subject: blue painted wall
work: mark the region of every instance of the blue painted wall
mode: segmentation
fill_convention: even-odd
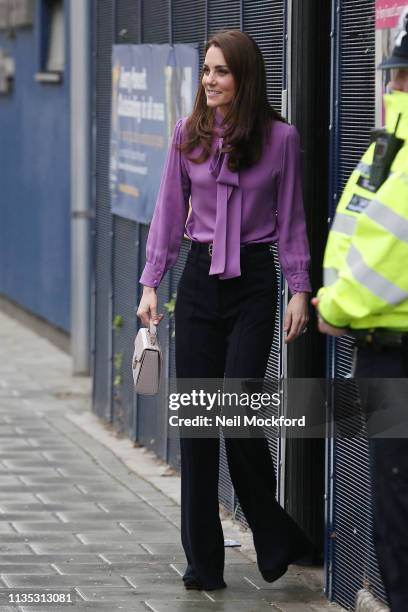
[[[41,34],[39,3],[43,0],[38,0],[34,26],[30,28],[18,29],[14,38],[9,38],[4,32],[0,32],[0,48],[8,49],[16,61],[16,72],[12,95],[0,96],[0,292],[55,325],[67,331],[70,327],[70,203],[69,125],[68,2],[65,2],[65,70],[62,84],[37,83],[34,78],[39,68],[39,46]]]

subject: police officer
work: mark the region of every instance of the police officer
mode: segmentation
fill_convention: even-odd
[[[355,375],[361,385],[361,401],[365,411],[369,436],[374,537],[380,570],[392,612],[406,612],[408,608],[408,434],[403,422],[408,410],[408,32],[407,19],[403,15],[401,27],[392,55],[380,65],[380,69],[391,69],[390,93],[385,94],[386,128],[373,133],[373,141],[352,174],[340,200],[329,236],[324,261],[324,286],[312,301],[318,312],[319,331],[333,336],[350,335],[356,338],[356,360]]]

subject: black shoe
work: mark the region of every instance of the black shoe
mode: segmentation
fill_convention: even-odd
[[[202,590],[208,591],[212,591],[226,588],[227,586],[227,585],[224,581],[218,586],[208,588],[203,587],[205,588]]]
[[[204,587],[200,581],[194,578],[185,578],[187,579],[183,579],[184,585],[186,590],[199,590],[212,591],[226,588],[227,586],[225,582],[222,583],[218,586],[211,587],[209,588]]]
[[[289,565],[285,564],[273,570],[260,570],[263,578],[265,581],[271,583],[277,580],[281,577],[286,573],[288,569],[288,566]]]
[[[203,587],[201,583],[196,579],[192,577],[188,577],[188,578],[183,579],[184,585],[187,591],[188,590],[203,590]]]
[[[211,591],[226,588],[226,584],[223,580],[219,585],[208,588],[205,587],[195,575],[193,567],[189,564],[187,567],[185,572],[182,578],[185,586],[186,590],[200,590]]]

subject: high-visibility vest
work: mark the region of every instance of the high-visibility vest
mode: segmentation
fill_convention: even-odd
[[[356,329],[385,328],[404,331],[408,329],[408,93],[396,91],[384,96],[386,112],[386,130],[393,133],[399,117],[397,136],[405,141],[394,159],[388,177],[375,193],[368,182],[374,151],[375,143],[371,144],[349,179],[338,205],[333,223],[330,230],[324,258],[324,287],[319,290],[319,311],[324,320],[337,327],[348,327]]]

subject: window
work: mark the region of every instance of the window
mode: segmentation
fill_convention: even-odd
[[[64,17],[63,4],[62,0],[58,1],[54,0],[46,3],[50,5],[49,10],[49,31],[48,50],[46,62],[46,71],[57,71],[62,72],[64,68]]]
[[[4,29],[7,30],[12,31],[17,28],[31,26],[33,22],[33,0],[0,0],[0,30]]]
[[[62,74],[64,70],[65,62],[65,36],[64,7],[63,0],[41,0],[39,36],[40,40],[40,70],[36,76],[36,80],[44,82],[59,83],[62,79]]]

